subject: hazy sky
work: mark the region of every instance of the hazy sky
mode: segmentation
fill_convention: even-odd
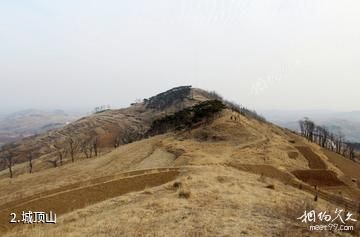
[[[67,108],[92,107],[103,104],[115,106],[126,106],[137,98],[148,97],[175,86],[190,84],[194,86],[217,91],[227,98],[256,109],[313,109],[360,110],[360,0],[354,0],[292,0],[189,0],[185,1],[167,0],[113,0],[63,0],[59,1],[37,0],[0,0],[0,110],[30,108]]]

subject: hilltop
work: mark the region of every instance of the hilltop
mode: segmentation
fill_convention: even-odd
[[[59,223],[53,226],[19,226],[9,225],[6,215],[0,217],[0,229],[6,236],[207,236],[308,236],[308,226],[297,219],[307,210],[333,211],[337,208],[345,208],[356,214],[360,197],[360,165],[332,152],[324,149],[296,134],[265,121],[261,116],[245,108],[229,102],[215,94],[187,86],[175,88],[120,110],[108,110],[85,117],[65,127],[19,142],[13,147],[7,147],[5,151],[16,155],[18,164],[13,166],[14,176],[11,180],[7,169],[0,171],[0,209],[2,213],[30,210],[55,211],[59,216]],[[55,168],[46,160],[58,158],[59,147],[68,144],[68,139],[83,139],[88,136],[96,141],[100,151],[98,155],[89,157],[79,150],[73,163],[69,153],[64,157],[63,164]],[[39,155],[34,161],[33,173],[27,173],[28,165],[20,154],[30,149]],[[310,236],[322,236],[320,232],[315,232]],[[327,232],[327,236],[339,236],[335,233]],[[341,233],[341,236],[350,236],[351,233]]]

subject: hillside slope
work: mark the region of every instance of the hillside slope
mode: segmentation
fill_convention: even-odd
[[[48,133],[20,143],[12,152],[38,145],[44,154],[33,161],[33,173],[28,173],[28,162],[20,162],[13,166],[14,177],[10,179],[8,169],[0,170],[0,212],[0,236],[59,236],[249,236],[356,236],[360,227],[358,223],[352,223],[356,229],[351,232],[309,232],[309,225],[297,219],[310,210],[334,212],[338,207],[357,214],[359,209],[360,191],[359,175],[360,165],[354,162],[342,162],[343,158],[326,151],[293,133],[230,108],[218,100],[212,100],[215,96],[198,89],[183,88],[185,92],[176,88],[122,110],[102,112],[80,120],[68,127]],[[67,155],[63,164],[55,167],[46,161],[54,156],[51,145],[56,136],[83,136],[94,131],[101,139],[104,150],[95,157],[85,157],[81,152],[77,153],[73,163]],[[9,214],[14,211],[19,217],[22,211],[52,211],[58,214],[58,223],[54,225],[31,225],[9,224]],[[115,148],[111,147],[113,141],[106,135],[125,134],[122,139],[134,138],[131,142],[124,142]],[[121,133],[121,129],[128,131],[129,126],[138,137],[129,137],[129,133]],[[38,144],[42,140],[48,143]],[[67,141],[62,137],[59,141]]]
[[[356,171],[360,171],[360,166],[355,163],[351,172],[336,164],[317,146],[287,131],[270,124],[251,119],[229,109],[225,109],[213,119],[191,129],[176,130],[123,145],[106,154],[91,159],[79,158],[73,163],[50,169],[41,169],[31,174],[21,172],[14,178],[10,180],[6,170],[0,171],[0,210],[5,213],[12,211],[31,210],[54,211],[59,214],[58,224],[51,226],[17,226],[7,224],[7,216],[0,217],[0,230],[10,236],[172,236],[306,236],[308,226],[298,220],[305,210],[311,209],[332,211],[339,207],[345,207],[355,212],[359,198],[359,186],[351,182]],[[21,171],[23,163],[13,167]],[[314,203],[314,196],[318,192],[319,200]],[[339,236],[335,233],[328,232],[326,236]],[[322,233],[311,233],[311,236],[322,236]],[[319,188],[317,192],[313,187],[314,183]]]
[[[64,127],[47,132],[42,134],[29,137],[3,147],[0,153],[10,153],[13,158],[12,162],[16,164],[28,161],[28,153],[32,152],[33,159],[37,159],[43,157],[46,161],[54,161],[59,151],[70,153],[69,148],[69,139],[73,140],[76,147],[76,152],[80,154],[82,145],[90,145],[95,139],[100,151],[102,147],[104,151],[117,145],[125,144],[143,138],[146,132],[150,127],[152,122],[157,119],[185,108],[190,107],[200,102],[208,99],[205,92],[199,89],[193,89],[189,86],[182,86],[167,91],[147,99],[140,103],[135,103],[127,108],[116,110],[107,110],[84,117]],[[5,169],[7,165],[4,159],[0,159],[0,169]],[[51,163],[43,164],[44,167],[51,167]]]

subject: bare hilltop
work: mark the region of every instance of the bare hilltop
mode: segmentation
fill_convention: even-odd
[[[255,112],[225,100],[218,94],[189,86],[182,86],[164,92],[123,109],[99,111],[62,127],[3,146],[1,151],[0,194],[0,228],[1,236],[52,236],[56,237],[71,236],[262,236],[358,236],[359,223],[354,222],[355,230],[345,232],[309,232],[309,225],[298,219],[308,210],[333,212],[337,207],[353,213],[355,219],[359,213],[360,193],[360,164],[319,146],[298,134],[270,123]],[[9,213],[20,213],[27,210],[38,211],[52,211],[58,214],[58,222],[54,225],[31,225],[9,224]]]

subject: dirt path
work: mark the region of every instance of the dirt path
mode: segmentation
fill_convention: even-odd
[[[345,186],[345,182],[344,184],[341,180],[339,180],[335,172],[330,170],[323,170],[325,169],[317,170],[313,169],[311,170],[296,170],[292,172],[296,177],[304,182],[309,184],[313,186],[323,187],[324,186]]]
[[[296,146],[296,147],[304,157],[308,160],[310,169],[327,169],[327,165],[326,164],[321,158],[321,157],[314,152],[313,151],[310,147],[304,146]]]
[[[345,209],[354,211],[356,214],[360,209],[360,203],[353,200],[347,199],[329,192],[326,192],[321,190],[317,190],[312,186],[308,184],[296,179],[296,177],[291,174],[287,172],[282,171],[270,165],[253,165],[249,164],[229,163],[207,163],[209,164],[196,165],[197,167],[206,166],[218,166],[231,167],[243,171],[278,180],[286,185],[290,185],[293,187],[309,193],[315,196],[317,194],[319,198],[321,198],[331,203],[340,207],[344,207]],[[195,167],[194,165],[189,167]],[[344,186],[345,189],[348,186]]]
[[[150,170],[136,171],[123,174],[125,177],[114,179],[113,176],[99,178],[87,182],[88,186],[82,186],[84,183],[75,184],[35,195],[27,198],[25,202],[22,200],[17,200],[13,202],[2,205],[2,208],[0,218],[0,232],[4,232],[19,225],[9,223],[10,217],[10,213],[16,213],[19,218],[21,215],[22,211],[52,211],[59,215],[73,211],[77,209],[121,195],[131,192],[140,191],[148,187],[152,187],[161,185],[175,179],[179,173],[179,170],[175,168],[151,169]]]
[[[326,192],[319,190],[317,190],[312,186],[297,180],[295,177],[288,173],[280,170],[270,165],[259,165],[237,164],[232,163],[223,165],[227,166],[232,167],[242,171],[248,172],[261,175],[278,180],[286,185],[290,185],[294,187],[307,192],[315,196],[317,194],[321,198],[329,202],[355,212],[358,212],[360,207],[360,202],[358,202],[341,197],[331,193]]]

